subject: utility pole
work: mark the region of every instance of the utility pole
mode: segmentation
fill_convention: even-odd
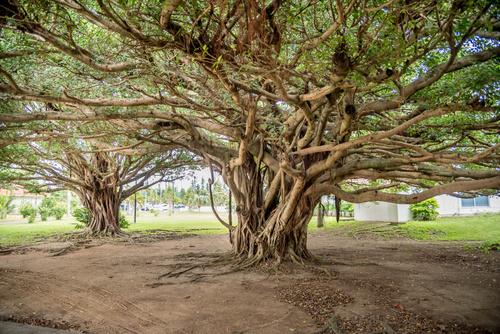
[[[67,209],[66,207],[67,212],[65,213],[67,213],[67,217],[71,217],[71,191],[69,190],[67,190]]]
[[[170,215],[173,215],[174,211],[174,207],[175,193],[174,183],[172,180],[171,186],[172,192],[170,202]]]
[[[135,225],[136,222],[137,214],[137,193],[134,193],[134,215],[133,219]]]

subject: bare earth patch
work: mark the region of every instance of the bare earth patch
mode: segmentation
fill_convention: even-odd
[[[0,318],[55,327],[76,329],[86,333],[349,333],[494,333],[500,331],[500,254],[496,252],[485,253],[466,251],[459,244],[419,242],[408,240],[389,241],[340,237],[319,231],[309,237],[310,250],[325,263],[316,268],[291,266],[278,270],[261,268],[233,273],[224,258],[230,247],[227,236],[150,237],[143,239],[115,242],[102,241],[89,247],[77,247],[53,257],[55,249],[66,249],[70,241],[51,241],[49,246],[0,256]]]

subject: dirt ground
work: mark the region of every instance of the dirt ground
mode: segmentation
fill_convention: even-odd
[[[391,333],[500,333],[500,253],[469,251],[459,244],[390,240],[356,239],[319,232],[309,236],[310,250],[322,260],[322,265],[301,267],[294,265],[283,266],[278,270],[270,266],[229,273],[230,267],[217,260],[230,249],[227,235],[181,237],[167,236],[161,240],[143,242],[139,239],[120,242],[89,244],[63,251],[69,242],[43,244],[21,254],[12,253],[0,256],[0,320],[11,320],[90,333]]]

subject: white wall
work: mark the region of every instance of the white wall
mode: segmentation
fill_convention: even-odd
[[[12,213],[15,214],[19,214],[19,210],[21,205],[25,204],[29,204],[35,207],[39,207],[38,206],[41,202],[43,198],[43,196],[31,195],[33,196],[15,196],[14,194],[11,205],[14,205],[14,209]]]
[[[440,195],[435,197],[435,198],[439,205],[438,212],[440,216],[444,216],[455,215],[459,214],[460,210],[460,199],[449,195]]]
[[[411,216],[409,210],[409,205],[404,205],[385,202],[368,202],[364,203],[358,203],[354,204],[354,219],[358,221],[371,221],[394,222],[404,222],[410,220]]]
[[[409,205],[403,204],[398,204],[383,202],[367,202],[365,203],[354,204],[354,219],[358,221],[372,221],[395,222],[403,222],[410,221],[412,218],[411,213],[409,209]],[[500,212],[500,196],[489,196],[489,206],[469,207],[462,207],[460,198],[455,197],[448,195],[435,196],[439,206],[438,211],[440,216],[465,215],[469,215],[481,213],[487,213]]]
[[[354,220],[361,221],[371,221],[394,222],[406,222],[412,219],[409,205],[405,204],[398,204],[381,202],[354,203]],[[438,211],[440,216],[471,215],[481,213],[500,212],[500,196],[489,196],[489,206],[462,207],[462,202],[459,198],[448,195],[435,196],[435,198],[439,206]]]
[[[397,205],[398,211],[398,221],[396,222],[406,222],[412,220],[412,214],[410,210],[410,205],[408,204],[399,204]]]
[[[436,197],[439,205],[438,211],[440,216],[463,215],[469,215],[481,213],[489,213],[500,212],[500,196],[489,196],[489,206],[465,207],[462,206],[460,198],[455,197],[448,195],[441,195]]]

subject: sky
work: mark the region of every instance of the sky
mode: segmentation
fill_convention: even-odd
[[[190,187],[193,179],[195,179],[199,184],[202,178],[207,182],[210,177],[210,168],[204,168],[198,171],[191,171],[184,177],[174,182],[174,187],[179,190],[182,189],[186,189]],[[218,173],[214,171],[215,181],[223,183],[223,179]],[[159,187],[163,189],[166,187],[166,183],[162,182]],[[153,187],[158,187],[157,185]]]

